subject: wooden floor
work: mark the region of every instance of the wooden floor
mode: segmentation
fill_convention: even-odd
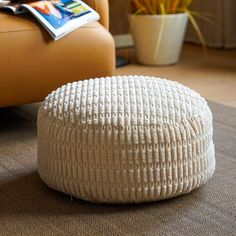
[[[153,67],[140,65],[135,61],[134,49],[126,49],[118,50],[117,54],[129,58],[131,64],[116,70],[116,75],[127,75],[131,74],[144,75],[149,75],[167,78],[168,79],[177,81],[198,91],[203,96],[209,100],[217,102],[229,106],[236,107],[236,50],[223,50],[209,49],[205,56],[201,47],[190,44],[186,44],[183,49],[183,52],[179,63],[175,65],[163,67]]]

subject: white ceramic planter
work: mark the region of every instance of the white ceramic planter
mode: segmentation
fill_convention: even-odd
[[[150,65],[168,65],[173,64],[178,62],[183,43],[184,38],[187,24],[188,20],[188,15],[185,13],[181,13],[179,14],[157,15],[130,15],[129,17],[131,30],[132,32],[137,54],[137,58],[140,63]]]

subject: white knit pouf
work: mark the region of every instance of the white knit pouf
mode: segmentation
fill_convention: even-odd
[[[154,77],[136,76],[119,76],[115,77],[99,78],[70,83],[52,92],[45,100],[39,111],[38,118],[38,171],[45,183],[52,188],[82,199],[94,202],[115,203],[126,203],[154,201],[169,198],[190,192],[202,185],[213,175],[215,168],[215,156],[212,138],[213,129],[212,124],[212,114],[205,100],[196,92],[178,83]]]

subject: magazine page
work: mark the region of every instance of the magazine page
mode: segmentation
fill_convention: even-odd
[[[29,10],[40,22],[48,31],[52,36],[56,40],[62,37],[83,25],[91,21],[98,20],[100,15],[96,12],[86,4],[79,0],[56,0],[54,1],[45,1],[31,2],[27,4],[23,4],[22,6]]]
[[[21,3],[13,2],[15,1],[0,0],[0,8],[4,9],[8,9],[12,11],[15,14],[21,14],[26,12],[27,11],[23,8]]]
[[[2,0],[0,0],[0,8],[2,8],[10,3],[10,1]]]

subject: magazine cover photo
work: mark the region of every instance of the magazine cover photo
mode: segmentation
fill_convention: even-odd
[[[40,22],[55,40],[59,39],[64,36],[80,27],[85,24],[94,21],[99,20],[99,14],[86,4],[82,1],[78,0],[44,0],[40,1],[20,0],[0,0],[0,9],[7,9],[11,10],[15,14],[21,14],[29,12]]]
[[[37,11],[40,15],[42,17],[48,22],[56,29],[58,29],[63,26],[72,19],[80,17],[87,14],[91,12],[86,6],[81,4],[79,1],[69,0],[66,0],[62,1],[44,1],[30,2],[27,4]]]

